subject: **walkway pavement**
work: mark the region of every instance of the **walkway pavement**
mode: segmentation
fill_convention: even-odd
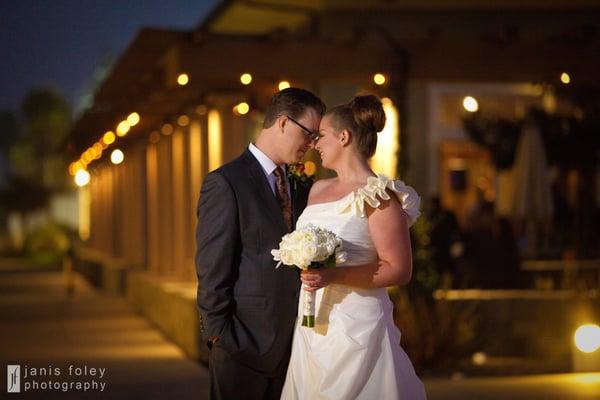
[[[123,298],[96,291],[79,276],[75,275],[73,295],[67,295],[64,277],[61,272],[47,269],[33,269],[26,265],[0,260],[0,363],[1,367],[0,398],[12,398],[77,399],[81,398],[132,399],[206,399],[208,395],[208,373],[203,365],[186,359],[185,355],[142,317],[135,312]],[[600,373],[594,374],[567,374],[507,377],[452,379],[435,378],[424,380],[430,400],[459,400],[541,399],[545,400],[600,399]],[[21,394],[7,394],[7,364],[20,365]],[[97,386],[83,392],[84,383]],[[57,385],[55,389],[41,388],[43,384]],[[87,375],[69,375],[79,372],[84,373],[87,366]],[[31,390],[34,380],[39,389]],[[62,386],[82,384],[81,390],[74,386]],[[26,382],[31,386],[24,394]]]
[[[208,399],[208,374],[205,366],[187,359],[183,353],[130,307],[124,298],[105,294],[95,290],[76,274],[73,294],[68,296],[63,274],[58,271],[32,269],[26,266],[12,266],[0,261],[0,363],[1,367],[0,398],[45,398],[176,399]],[[6,364],[21,365],[21,392],[26,382],[49,383],[59,385],[59,389],[30,390],[20,395],[6,393]],[[99,388],[85,392],[68,387],[66,392],[60,386],[71,382],[92,385],[95,380]],[[69,376],[69,372],[83,372],[88,366],[88,376]],[[90,376],[91,368],[97,368],[95,377]],[[101,368],[105,368],[104,376],[100,378]],[[41,372],[51,373],[42,377]],[[102,382],[105,390],[100,391]],[[38,372],[34,378],[31,372]]]
[[[600,373],[578,374],[555,374],[505,377],[469,378],[455,380],[439,378],[426,380],[425,384],[429,400],[464,400],[468,399],[479,400],[585,400],[600,399]]]

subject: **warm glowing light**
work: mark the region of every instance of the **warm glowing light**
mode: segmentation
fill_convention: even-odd
[[[574,337],[575,344],[577,348],[581,351],[585,353],[592,353],[600,348],[600,326],[593,324],[586,324],[579,327],[576,331]]]
[[[474,97],[470,96],[466,96],[463,100],[463,106],[466,111],[471,112],[475,112],[477,111],[479,106],[477,101]]]
[[[157,131],[153,131],[149,136],[149,142],[155,144],[159,142],[160,140],[160,133]]]
[[[195,204],[197,201],[195,193],[200,192],[200,183],[202,182],[203,170],[203,162],[205,159],[203,150],[204,146],[202,138],[202,129],[200,121],[196,120],[191,122],[189,130],[189,139],[187,148],[192,150],[187,153],[189,158],[188,167],[190,187],[189,193],[192,197],[191,198],[192,204]]]
[[[186,115],[181,115],[178,119],[177,121],[178,125],[183,127],[188,125],[190,121],[189,117]]]
[[[90,175],[86,170],[82,169],[80,169],[80,170],[76,172],[75,177],[74,179],[77,186],[82,187],[88,184],[90,180]]]
[[[124,159],[124,155],[122,151],[118,149],[116,149],[112,151],[110,158],[111,158],[111,162],[116,165],[120,164]]]
[[[116,139],[115,134],[111,131],[107,131],[103,136],[103,142],[107,145],[114,143],[115,139]]]
[[[130,125],[128,121],[126,120],[124,120],[119,123],[116,130],[119,137],[125,136],[128,132],[130,129]]]
[[[484,365],[487,361],[487,356],[485,353],[481,352],[477,352],[472,355],[472,363],[479,366]]]
[[[455,157],[453,158],[448,159],[447,165],[450,170],[455,171],[462,171],[466,170],[467,164],[465,158]]]
[[[91,200],[89,187],[85,186],[79,188],[78,193],[79,212],[78,231],[80,239],[85,241],[90,238],[91,216]]]
[[[102,144],[98,142],[96,142],[92,147],[95,153],[95,159],[97,159],[101,157],[102,156],[103,148]]]
[[[397,110],[391,99],[387,98],[381,99],[386,118],[386,122],[382,131],[378,133],[378,137],[376,151],[370,162],[371,166],[376,173],[381,173],[392,177],[397,175],[397,163],[399,147],[399,119]]]
[[[240,80],[242,84],[247,85],[251,83],[252,81],[252,75],[248,73],[245,73],[240,76]]]
[[[211,110],[208,114],[208,162],[209,172],[221,166],[222,162],[222,135],[221,118],[219,112],[216,110]]]
[[[75,161],[77,162],[73,162],[70,164],[68,169],[71,176],[75,176],[75,175],[79,170],[84,168],[84,166],[82,162],[80,161]]]
[[[181,73],[177,78],[177,83],[182,86],[184,86],[188,84],[189,82],[189,78],[188,74],[185,73]]]
[[[564,72],[562,72],[560,78],[562,83],[565,84],[569,84],[571,80],[570,75],[568,73]]]
[[[166,125],[165,123],[161,129],[161,132],[165,135],[171,135],[173,132],[173,127],[171,124],[167,123]]]
[[[580,373],[578,374],[572,374],[571,378],[574,382],[578,383],[587,384],[591,384],[591,385],[600,383],[600,374],[598,373]]]
[[[201,115],[205,115],[207,112],[207,107],[204,105],[198,105],[195,110],[197,114]]]
[[[138,113],[136,112],[132,112],[134,113],[129,114],[127,118],[127,120],[130,126],[134,126],[139,123],[140,119],[140,117]]]
[[[234,107],[234,113],[241,114],[239,115],[244,115],[248,113],[250,109],[250,108],[247,102],[242,102],[240,103]]]
[[[383,85],[386,81],[386,76],[380,73],[377,73],[373,75],[373,81],[378,85]]]
[[[289,82],[287,81],[280,81],[278,85],[278,88],[280,91],[291,87]]]
[[[309,176],[311,176],[315,174],[316,172],[316,167],[315,163],[311,161],[308,161],[304,163],[304,172]]]

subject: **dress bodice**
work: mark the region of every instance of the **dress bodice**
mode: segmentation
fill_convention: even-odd
[[[408,219],[409,226],[413,224],[420,214],[419,209],[420,199],[414,189],[397,180],[392,180],[383,175],[375,177],[369,177],[366,185],[348,194],[339,200],[308,205],[296,223],[298,228],[311,224],[332,231],[342,239],[342,245],[347,254],[347,261],[337,266],[349,266],[367,264],[377,260],[377,254],[370,235],[366,210],[367,205],[377,209],[381,204],[381,200],[391,199],[388,191],[394,193],[400,201]]]

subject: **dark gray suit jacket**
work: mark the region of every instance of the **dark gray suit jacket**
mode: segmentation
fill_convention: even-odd
[[[260,164],[247,149],[241,156],[207,175],[202,186],[198,208],[196,268],[199,282],[197,300],[202,326],[203,340],[217,335],[219,340],[216,346],[220,346],[230,354],[234,360],[266,375],[276,376],[284,372],[288,362],[293,330],[297,312],[300,283],[297,269],[285,266],[276,269],[270,250],[277,248],[282,237],[287,231],[280,207]],[[305,207],[310,187],[290,182],[293,212],[293,225]]]

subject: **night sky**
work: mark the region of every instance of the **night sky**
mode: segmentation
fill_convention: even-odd
[[[217,0],[48,0],[0,0],[0,40],[2,52],[0,59],[0,109],[18,110],[25,95],[31,88],[51,86],[63,93],[69,102],[73,106],[98,65],[108,50],[121,55],[141,27],[171,28],[181,30],[193,29],[218,2]]]

